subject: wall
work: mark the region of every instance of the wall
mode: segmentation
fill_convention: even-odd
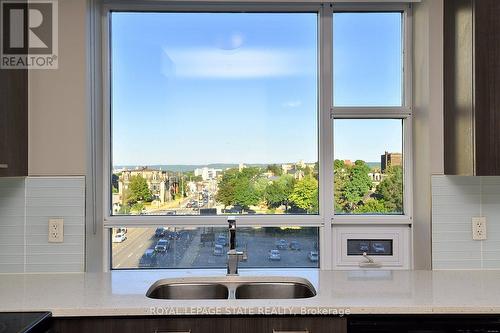
[[[84,268],[84,236],[85,184],[85,177],[29,177],[27,178],[0,178],[0,273],[33,272],[82,272]],[[64,219],[64,243],[48,243],[48,221],[51,217]]]
[[[431,269],[431,174],[443,174],[443,42],[443,0],[425,0],[421,3],[413,5],[413,38],[414,42],[413,53],[413,158],[414,181],[413,188],[414,198],[413,229],[414,268],[419,269]]]
[[[87,110],[86,70],[86,0],[58,0],[59,17],[59,70],[29,70],[29,165],[28,169],[29,175],[85,175],[86,170]]]
[[[452,176],[432,176],[432,194],[433,207],[432,211],[433,227],[432,235],[433,253],[433,269],[500,269],[500,177],[474,177]],[[472,240],[472,233],[471,217],[484,216],[487,220],[487,240],[479,241]]]

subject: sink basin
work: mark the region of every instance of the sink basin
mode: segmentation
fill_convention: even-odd
[[[163,283],[159,280],[157,283],[153,284],[145,295],[150,298],[161,299],[227,299],[229,295],[229,290],[225,285],[217,283]]]
[[[146,297],[158,299],[188,300],[193,299],[294,299],[307,298],[316,296],[316,291],[312,285],[308,280],[301,278],[276,276],[272,277],[261,276],[257,277],[232,276],[228,277],[198,277],[163,279],[155,282],[146,293]]]
[[[235,293],[235,299],[283,299],[306,298],[314,297],[317,294],[312,286],[296,282],[255,282],[253,283],[243,284],[237,287]]]

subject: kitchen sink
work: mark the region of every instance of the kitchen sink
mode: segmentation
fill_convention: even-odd
[[[235,299],[282,299],[305,298],[315,297],[316,293],[312,286],[303,283],[291,282],[256,282],[254,283],[242,284],[235,289]]]
[[[155,283],[147,292],[146,296],[150,298],[161,299],[228,299],[229,291],[225,285],[217,283],[174,283]]]
[[[268,299],[297,299],[314,297],[316,293],[315,289],[309,281],[303,278],[287,277],[250,277],[233,276],[229,277],[205,277],[170,279],[163,279],[156,282],[150,287],[146,294],[147,297],[158,299]]]

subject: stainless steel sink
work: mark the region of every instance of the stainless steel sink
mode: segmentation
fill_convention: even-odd
[[[146,293],[146,297],[158,299],[294,299],[307,298],[316,296],[316,292],[311,283],[307,280],[302,278],[288,277],[253,277],[230,276],[226,277],[206,277],[170,279],[165,279],[155,282]]]
[[[229,291],[225,285],[217,283],[177,283],[160,283],[152,285],[145,296],[150,298],[161,299],[228,299]]]
[[[317,294],[312,286],[301,283],[293,282],[256,282],[254,283],[242,284],[236,288],[235,295],[235,299],[283,299],[306,298],[314,297]]]

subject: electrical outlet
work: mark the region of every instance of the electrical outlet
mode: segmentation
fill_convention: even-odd
[[[48,242],[53,243],[62,243],[64,239],[64,222],[62,218],[57,218],[59,219],[49,219],[48,228]]]
[[[473,217],[472,220],[472,236],[473,240],[485,240],[487,239],[486,218],[484,217]]]

